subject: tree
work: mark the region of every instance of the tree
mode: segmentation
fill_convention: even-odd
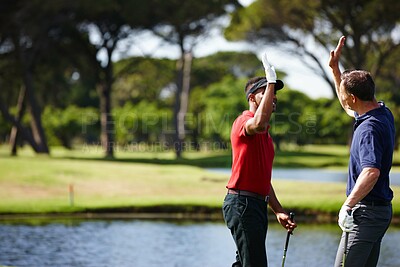
[[[39,1],[34,0],[29,2],[21,1],[6,1],[2,3],[1,16],[0,39],[2,57],[7,59],[8,65],[2,65],[3,68],[9,67],[15,71],[15,75],[10,79],[16,79],[20,82],[17,86],[20,90],[17,110],[17,117],[13,116],[9,111],[10,107],[4,102],[0,101],[1,111],[4,117],[14,125],[12,133],[13,149],[15,155],[15,143],[17,139],[18,131],[28,141],[37,153],[49,153],[47,139],[42,124],[42,113],[43,103],[38,100],[38,91],[40,91],[38,80],[38,68],[44,65],[44,62],[53,56],[54,51],[58,46],[60,35],[58,34],[64,21],[68,19],[66,7],[61,4],[53,2],[43,6]],[[30,117],[30,131],[22,125],[21,120],[25,110],[25,102],[26,102]],[[10,87],[2,89],[12,95],[11,91],[16,90]],[[3,81],[11,78],[3,76]]]
[[[234,9],[239,6],[238,0],[215,0],[203,1],[189,0],[185,1],[173,0],[170,1],[156,0],[152,9],[155,12],[154,17],[159,23],[151,29],[155,34],[167,42],[178,45],[180,50],[180,56],[177,64],[176,89],[174,111],[174,125],[175,129],[174,144],[175,151],[177,158],[180,158],[183,150],[183,144],[185,137],[185,118],[188,108],[188,104],[190,89],[191,70],[193,57],[193,48],[200,39],[205,36],[214,25],[219,17],[226,14],[229,6]]]
[[[91,35],[98,40],[90,42],[85,50],[94,52],[88,53],[89,61],[97,73],[97,83],[96,88],[99,96],[101,120],[101,141],[106,157],[113,157],[114,153],[115,139],[115,132],[114,121],[112,116],[111,97],[114,80],[113,59],[113,55],[117,48],[118,43],[122,40],[127,38],[135,28],[139,30],[145,26],[149,27],[153,22],[149,13],[148,2],[136,0],[126,1],[120,0],[116,1],[108,0],[103,0],[99,1],[83,1],[78,4],[78,18],[81,22],[79,29],[87,35]]]
[[[194,63],[192,70],[192,85],[189,110],[191,117],[187,126],[194,148],[199,150],[206,145],[211,143],[216,146],[227,147],[230,138],[229,133],[234,118],[247,107],[246,98],[245,100],[243,88],[247,78],[258,75],[265,75],[261,63],[255,54],[246,52],[220,52],[205,57],[197,58]]]
[[[336,44],[341,35],[347,36],[346,49],[343,49],[342,63],[345,68],[351,68],[366,69],[371,71],[372,75],[378,77],[384,65],[400,48],[400,38],[394,38],[400,19],[398,12],[400,8],[400,2],[395,0],[364,0],[350,1],[316,0],[293,1],[287,0],[257,0],[244,10],[240,10],[233,15],[232,21],[225,34],[228,39],[245,39],[253,41],[261,41],[279,45],[283,48],[301,57],[304,63],[330,84],[332,91],[336,95],[333,83],[331,81],[330,74],[326,72],[326,60],[330,51]]]
[[[114,106],[123,106],[126,102],[130,102],[136,104],[142,101],[155,102],[159,105],[170,105],[169,96],[170,95],[169,88],[174,79],[175,60],[167,59],[158,59],[146,57],[129,57],[131,58],[122,59],[115,63],[115,71],[114,71],[116,78],[114,85],[114,93],[112,98]]]

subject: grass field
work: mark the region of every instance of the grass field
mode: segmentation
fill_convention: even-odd
[[[200,208],[219,210],[226,192],[225,185],[229,176],[207,171],[203,167],[230,167],[230,153],[223,151],[217,152],[185,153],[185,159],[175,160],[173,154],[168,152],[153,152],[117,151],[115,160],[104,160],[100,149],[86,147],[70,151],[53,147],[51,156],[36,156],[29,150],[23,150],[17,158],[8,155],[7,146],[0,148],[0,214],[25,213],[55,213],[97,211],[130,211],[151,209],[161,212],[172,210],[194,211]],[[321,182],[307,182],[278,180],[273,182],[277,194],[284,207],[306,214],[324,213],[335,214],[344,200],[345,184]],[[275,165],[282,167],[311,167],[320,168],[324,167],[346,169],[348,154],[346,147],[332,146],[314,146],[297,149],[288,149],[283,152],[277,152]],[[396,216],[400,216],[400,200],[395,197],[393,206]],[[396,195],[400,196],[400,187],[392,187]],[[73,205],[71,205],[70,190],[73,186]]]

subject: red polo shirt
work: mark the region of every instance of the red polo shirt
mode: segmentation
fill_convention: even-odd
[[[272,167],[274,156],[274,148],[273,141],[268,131],[258,134],[248,136],[245,132],[245,123],[255,115],[249,110],[245,111],[234,121],[231,132],[232,158],[232,173],[229,181],[226,187],[230,189],[234,189],[250,191],[262,195],[268,195],[270,190]]]

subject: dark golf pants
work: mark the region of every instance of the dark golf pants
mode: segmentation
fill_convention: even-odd
[[[389,226],[392,216],[392,206],[377,206],[357,204],[356,209],[353,214],[355,226],[353,230],[349,234],[347,250],[347,255],[345,263],[345,267],[373,267],[377,266],[380,252],[381,241]],[[334,267],[341,267],[343,259],[345,239],[345,233],[343,233],[338,249]]]
[[[266,248],[265,243],[268,226],[267,207],[268,204],[264,201],[251,197],[229,194],[225,198],[223,206],[223,213],[225,222],[230,230],[237,247],[236,263],[232,266],[255,267],[264,267],[268,266],[267,261]]]

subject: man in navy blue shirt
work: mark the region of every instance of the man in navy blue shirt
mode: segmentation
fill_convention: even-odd
[[[393,197],[393,193],[389,185],[389,174],[392,164],[395,134],[393,116],[389,109],[382,102],[378,102],[375,98],[375,84],[369,72],[362,70],[345,71],[341,73],[339,66],[339,60],[342,49],[345,43],[344,35],[340,40],[335,50],[330,53],[329,65],[332,71],[338,98],[341,105],[348,115],[355,117],[354,132],[350,152],[348,181],[347,186],[347,197],[340,209],[338,223],[343,231],[336,258],[335,267],[344,266],[358,267],[377,266],[380,250],[381,241],[389,226],[392,216],[392,208],[391,201]]]

